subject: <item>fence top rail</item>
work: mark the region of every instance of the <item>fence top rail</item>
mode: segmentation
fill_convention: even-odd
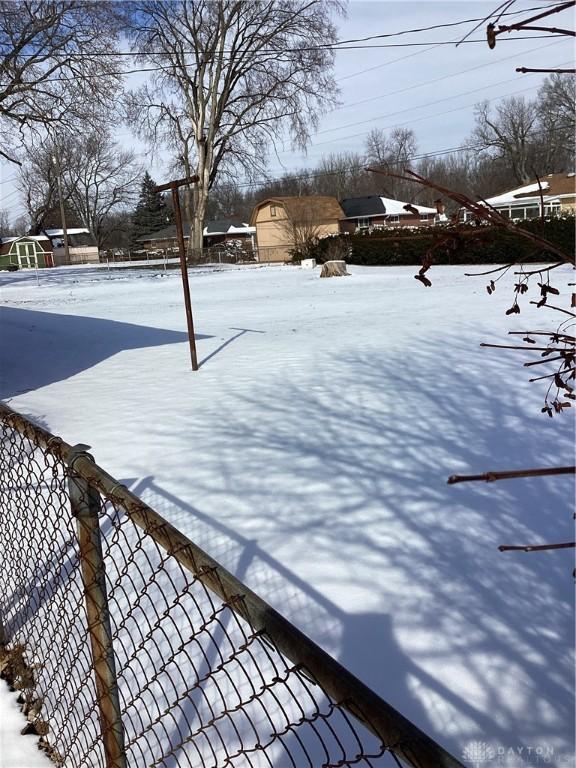
[[[270,639],[275,647],[336,702],[361,722],[399,757],[415,768],[464,768],[459,761],[358,679],[219,563],[100,467],[89,453],[87,444],[73,446],[30,421],[3,403],[0,403],[0,420],[27,438],[37,447],[53,455],[100,492],[107,499],[124,510],[127,516],[234,611],[250,624],[254,632]]]

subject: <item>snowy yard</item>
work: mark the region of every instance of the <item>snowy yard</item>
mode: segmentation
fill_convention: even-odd
[[[472,741],[485,742],[498,752],[498,765],[573,765],[573,670],[572,553],[498,553],[497,545],[566,541],[572,539],[573,478],[567,477],[446,486],[448,475],[572,463],[574,431],[572,414],[550,419],[540,413],[544,388],[531,383],[520,352],[480,349],[480,341],[504,342],[508,328],[522,330],[556,324],[556,318],[523,304],[521,316],[503,316],[511,301],[511,279],[489,298],[483,278],[466,278],[462,267],[436,267],[429,273],[434,285],[428,290],[412,278],[415,268],[351,268],[351,277],[319,281],[317,271],[278,267],[191,271],[191,286],[201,371],[191,373],[179,273],[148,270],[116,271],[88,267],[42,271],[37,284],[34,272],[0,273],[0,398],[69,442],[89,443],[98,462],[238,576],[410,719],[459,757]]]

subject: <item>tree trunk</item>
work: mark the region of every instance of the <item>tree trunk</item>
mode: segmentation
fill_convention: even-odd
[[[322,278],[328,277],[343,276],[348,276],[349,274],[346,269],[346,265],[345,261],[341,260],[335,260],[331,261],[328,261],[323,264],[322,269],[320,276]]]
[[[190,236],[188,244],[188,261],[193,262],[200,262],[203,254],[203,232],[208,196],[210,173],[209,164],[210,158],[206,152],[206,143],[204,139],[199,139],[196,144],[197,157],[196,174],[199,180],[192,186],[191,193],[188,197],[189,204]],[[191,177],[194,173],[188,159],[185,164],[186,174]]]
[[[204,220],[205,202],[201,210],[198,206],[194,206],[192,213],[191,220],[190,236],[188,246],[188,259],[192,262],[199,262],[202,257]]]

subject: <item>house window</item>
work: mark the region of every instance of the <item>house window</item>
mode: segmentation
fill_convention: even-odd
[[[272,205],[270,207],[270,213],[271,217],[276,217],[276,206]]]
[[[399,215],[389,215],[388,217],[388,221],[392,223],[398,223],[400,220]]]
[[[358,218],[357,221],[357,228],[360,230],[365,230],[369,229],[370,223],[370,222],[369,218]]]
[[[510,207],[510,218],[517,221],[525,219],[525,208]]]
[[[420,221],[428,221],[429,219],[429,215],[427,214],[421,214],[420,217]]]

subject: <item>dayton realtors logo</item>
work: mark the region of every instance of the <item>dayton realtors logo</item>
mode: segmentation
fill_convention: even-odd
[[[462,752],[462,759],[473,768],[485,768],[489,766],[497,766],[509,768],[522,768],[522,766],[549,765],[569,765],[567,756],[555,754],[553,747],[547,745],[531,746],[495,746],[479,741],[472,741],[465,746]]]
[[[466,762],[471,764],[473,768],[482,768],[496,757],[496,751],[489,745],[484,742],[472,741],[463,750],[462,757]]]

